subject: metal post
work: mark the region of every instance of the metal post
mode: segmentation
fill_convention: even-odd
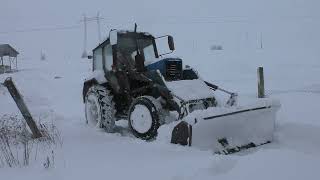
[[[42,135],[35,122],[32,117],[32,116],[27,107],[20,93],[13,82],[11,77],[10,77],[5,80],[4,85],[6,86],[12,97],[16,103],[19,109],[27,123],[33,135],[33,138],[37,138],[42,137]]]
[[[258,98],[264,98],[265,96],[264,82],[264,78],[263,67],[259,67],[257,71],[258,77]]]

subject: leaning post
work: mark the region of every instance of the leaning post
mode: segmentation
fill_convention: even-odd
[[[10,77],[5,80],[4,85],[6,86],[12,97],[16,103],[19,109],[27,123],[33,135],[33,138],[37,138],[42,137],[42,135],[36,124],[31,115],[20,93],[13,82],[11,77]]]
[[[265,96],[264,80],[264,78],[263,67],[258,67],[257,73],[258,75],[258,98],[264,98]]]

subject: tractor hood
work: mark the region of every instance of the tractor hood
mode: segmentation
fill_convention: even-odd
[[[158,61],[150,63],[146,63],[146,69],[150,71],[151,70],[159,70],[162,75],[165,79],[169,81],[173,81],[182,79],[182,60],[179,58],[165,58]]]
[[[173,93],[186,101],[203,99],[210,98],[214,97],[214,92],[200,79],[195,79],[193,80],[187,80],[173,81],[169,81],[165,82],[169,90]]]

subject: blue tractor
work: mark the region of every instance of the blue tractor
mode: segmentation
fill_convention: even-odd
[[[109,38],[97,46],[93,51],[93,56],[88,56],[93,59],[93,74],[85,80],[83,88],[83,100],[85,104],[85,113],[87,123],[95,127],[103,128],[108,132],[115,132],[117,128],[116,121],[120,119],[124,119],[128,120],[128,125],[132,133],[137,137],[144,140],[156,139],[158,132],[158,128],[162,125],[170,123],[165,119],[173,114],[175,126],[172,130],[172,135],[171,142],[181,144],[198,144],[191,139],[197,139],[197,130],[192,130],[193,125],[204,119],[208,120],[247,112],[268,110],[272,106],[264,105],[255,110],[254,109],[240,109],[234,108],[236,105],[236,94],[222,89],[215,85],[200,79],[196,71],[187,66],[183,66],[183,61],[179,58],[163,58],[163,55],[173,52],[175,48],[172,36],[167,35],[156,38],[148,33],[142,32],[136,32],[136,26],[134,31],[127,31],[111,30],[109,34]],[[231,95],[227,103],[229,110],[219,114],[217,110],[222,105],[217,102],[214,91],[221,90]],[[209,113],[210,117],[193,118],[192,122],[186,120],[189,114],[199,111],[215,109],[213,115]],[[160,38],[167,38],[169,53],[159,54],[156,41]],[[209,138],[211,142],[219,142],[229,146],[228,138],[228,134],[218,133]],[[270,140],[270,134],[273,130],[272,119],[263,134],[267,134],[266,138],[262,138],[265,142]],[[250,145],[250,140],[246,140],[245,143]]]

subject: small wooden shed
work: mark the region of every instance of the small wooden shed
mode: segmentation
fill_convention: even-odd
[[[0,44],[0,73],[11,72],[12,70],[12,65],[16,65],[15,66],[16,71],[18,66],[17,63],[17,57],[19,53],[19,52],[14,49],[13,47],[8,44]],[[7,60],[7,63],[5,63],[5,60]]]

